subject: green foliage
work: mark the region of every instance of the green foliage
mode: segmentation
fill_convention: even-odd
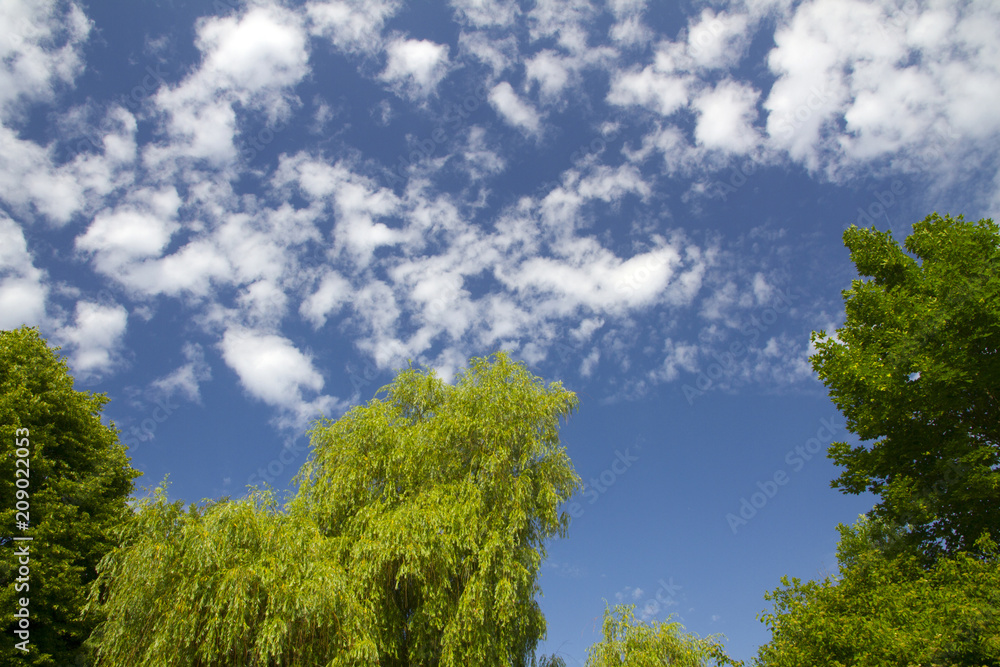
[[[86,587],[96,576],[96,565],[115,543],[115,532],[129,516],[126,500],[132,490],[132,480],[140,474],[132,469],[115,427],[102,424],[100,414],[107,400],[105,395],[76,391],[65,360],[48,347],[35,328],[0,332],[0,552],[0,602],[5,640],[0,648],[0,656],[6,664],[62,665],[74,662],[94,623],[79,616],[86,598]],[[15,434],[18,429],[28,429],[30,526],[28,531],[15,530]],[[15,599],[29,598],[31,651],[27,656],[13,648]],[[29,591],[15,591],[18,563],[14,555],[13,535],[31,535]]]
[[[603,623],[603,640],[588,649],[587,667],[659,667],[663,665],[672,665],[678,667],[705,667],[709,665],[742,665],[727,656],[718,637],[712,636],[702,639],[686,633],[680,623],[671,621],[644,623],[634,618],[634,605],[617,605],[613,612],[606,607]]]
[[[576,408],[577,398],[558,383],[547,386],[501,352],[491,359],[474,359],[452,387],[432,374],[411,369],[401,372],[380,399],[353,410],[336,422],[322,422],[312,433],[315,452],[298,477],[300,485],[295,504],[317,521],[323,534],[343,536],[342,562],[349,563],[362,598],[376,610],[381,664],[525,665],[546,627],[536,598],[536,581],[547,538],[564,534],[570,517],[556,510],[581,484],[558,438],[558,422]]]
[[[799,667],[803,665],[828,665],[832,667],[975,667],[1000,665],[1000,559],[994,543],[984,536],[976,546],[980,556],[964,553],[939,558],[928,570],[911,554],[887,555],[887,548],[893,531],[863,516],[854,527],[839,527],[842,535],[838,550],[840,577],[802,583],[799,579],[782,578],[782,586],[765,596],[775,604],[772,613],[764,613],[761,619],[772,631],[772,641],[759,649],[756,664],[765,667]]]
[[[832,444],[828,456],[845,469],[833,485],[848,493],[872,492],[882,498],[871,514],[906,529],[906,539],[898,542],[899,548],[928,555],[926,565],[938,555],[974,549],[977,538],[986,531],[1000,534],[1000,352],[1000,228],[989,219],[974,223],[933,214],[914,226],[903,251],[889,233],[850,227],[843,236],[860,275],[870,280],[855,280],[844,294],[847,319],[834,337],[813,333],[817,351],[812,364],[847,420],[848,428],[869,443],[852,447],[842,442]]]
[[[775,607],[760,618],[772,631],[772,641],[759,649],[756,664],[768,667],[830,666],[975,667],[1000,665],[1000,555],[989,536],[1000,532],[1000,407],[996,394],[1000,378],[1000,230],[990,219],[973,223],[934,214],[917,224],[901,249],[888,233],[851,228],[843,235],[861,277],[844,294],[847,319],[834,338],[818,331],[813,365],[846,418],[848,428],[870,444],[852,447],[842,442],[832,444],[829,457],[845,469],[833,485],[849,493],[874,492],[881,501],[852,527],[840,526],[839,576],[811,582],[782,578],[782,586],[765,596]]]
[[[532,667],[567,667],[564,659],[554,654],[547,656],[542,656],[536,660],[533,660]]]
[[[151,499],[140,500],[134,520],[122,534],[123,545],[101,563],[98,584],[93,588],[88,609],[105,613],[107,618],[92,638],[99,665],[185,665],[210,667],[216,665],[371,665],[378,659],[369,629],[376,624],[370,610],[354,597],[349,574],[337,560],[337,540],[324,538],[309,517],[281,512],[270,492],[254,491],[248,499],[193,505],[185,512],[181,501],[169,503],[161,486]]]
[[[91,609],[108,617],[95,636],[100,665],[160,666],[183,665],[529,665],[546,625],[536,600],[538,572],[548,538],[564,534],[570,517],[557,509],[581,484],[558,438],[559,419],[577,407],[576,397],[556,383],[547,386],[503,353],[488,359],[474,359],[453,386],[444,383],[431,372],[404,370],[374,400],[334,421],[321,420],[311,432],[313,453],[297,478],[298,492],[283,510],[270,495],[257,493],[244,501],[216,503],[184,512],[180,503],[168,504],[161,492],[142,506],[122,545],[101,564],[101,577],[92,594]]]

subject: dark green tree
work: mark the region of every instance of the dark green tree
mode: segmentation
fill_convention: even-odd
[[[87,585],[96,578],[96,566],[116,542],[116,532],[131,514],[126,502],[138,473],[132,468],[115,427],[101,422],[101,412],[108,399],[104,395],[75,390],[66,362],[40,336],[36,329],[26,328],[0,332],[0,602],[5,638],[0,651],[4,664],[61,665],[75,663],[93,624],[81,618]],[[16,600],[29,599],[30,651],[26,654],[13,647]],[[30,574],[27,582],[17,582],[19,563],[14,551],[28,545]],[[18,489],[22,500],[29,503],[29,527],[25,530],[16,528],[15,515]],[[28,465],[16,464],[18,446],[26,445]],[[26,489],[15,486],[16,474],[29,481]],[[32,541],[15,544],[14,536],[30,536]]]
[[[759,649],[756,662],[759,667],[800,667],[804,665],[875,667],[979,667],[1000,665],[1000,560],[994,543],[984,536],[977,544],[977,557],[965,552],[941,556],[928,569],[914,553],[889,553],[893,540],[906,536],[897,529],[864,516],[852,527],[840,526],[841,538],[838,549],[839,575],[816,581],[782,578],[782,586],[764,597],[774,603],[773,610],[760,618],[771,629],[772,639]]]
[[[820,330],[812,335],[817,351],[811,361],[852,431],[864,442],[854,447],[842,442],[832,444],[828,456],[845,470],[832,485],[855,495],[869,490],[881,498],[870,515],[905,530],[904,538],[894,542],[894,548],[925,555],[924,564],[932,563],[936,555],[975,549],[976,540],[985,532],[1000,535],[1000,229],[990,220],[971,221],[934,214],[917,223],[901,248],[890,233],[852,227],[843,234],[860,277],[844,293],[847,322],[831,336]]]
[[[211,504],[185,512],[161,496],[144,504],[123,544],[103,561],[90,606],[108,619],[97,629],[98,665],[167,666],[423,665],[528,667],[546,624],[537,601],[537,578],[547,539],[564,534],[570,518],[557,510],[581,484],[558,437],[559,420],[576,408],[577,398],[558,383],[547,385],[502,353],[473,361],[453,384],[446,384],[429,371],[404,370],[371,401],[335,421],[321,420],[311,432],[313,452],[297,478],[297,494],[282,508],[258,492],[247,500]]]

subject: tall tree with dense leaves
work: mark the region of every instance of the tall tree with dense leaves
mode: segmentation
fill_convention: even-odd
[[[871,515],[908,529],[906,537],[895,546],[926,555],[925,565],[939,554],[973,549],[983,531],[1000,534],[1000,229],[990,220],[970,221],[934,214],[915,224],[902,249],[888,232],[852,227],[843,234],[860,277],[844,293],[847,322],[832,337],[821,331],[814,334],[813,365],[852,430],[864,443],[854,447],[842,442],[831,445],[829,456],[845,470],[832,484],[847,493],[873,492],[881,498]]]
[[[502,352],[491,359],[475,358],[452,386],[428,372],[409,369],[399,374],[380,399],[355,409],[336,422],[323,422],[312,432],[315,452],[299,475],[300,487],[295,503],[315,518],[323,534],[343,537],[341,557],[356,578],[359,594],[376,612],[380,665],[526,665],[545,629],[545,620],[536,601],[538,573],[548,538],[564,534],[570,517],[557,509],[581,484],[558,437],[559,419],[574,411],[578,399],[557,382],[547,386]]]
[[[36,329],[28,328],[0,332],[0,555],[0,602],[5,638],[0,653],[6,664],[63,665],[75,662],[92,625],[79,616],[86,599],[86,587],[96,576],[96,565],[115,543],[115,533],[130,514],[126,501],[138,472],[132,469],[115,427],[101,422],[101,412],[108,399],[104,395],[76,390],[66,362],[42,339]],[[14,648],[15,607],[20,598],[29,600],[29,653]],[[27,530],[16,529],[15,519],[17,490],[29,505]],[[16,486],[15,470],[27,471],[28,486]],[[25,557],[30,571],[26,581],[20,581],[19,567]],[[14,543],[14,536],[31,536],[31,541]],[[29,556],[14,556],[27,545]],[[27,457],[18,457],[18,449],[26,450]],[[14,462],[26,458],[27,466]]]
[[[283,509],[259,492],[247,500],[215,503],[187,511],[160,496],[144,505],[123,545],[104,560],[91,605],[107,617],[95,634],[100,665],[168,666],[173,665],[441,665],[530,665],[546,624],[536,599],[538,573],[548,538],[564,534],[570,518],[557,509],[581,484],[558,437],[559,420],[576,408],[577,398],[558,383],[547,385],[502,353],[474,361],[451,385],[430,371],[404,370],[373,400],[335,421],[323,420],[311,431],[313,453],[297,478],[297,494]]]
[[[685,632],[680,623],[670,620],[647,623],[634,619],[634,605],[617,605],[613,610],[606,608],[603,621],[603,639],[588,649],[587,667],[658,667],[662,665],[671,665],[677,667],[701,667],[731,665],[738,666],[743,663],[730,659],[718,637],[701,638]]]
[[[841,538],[838,548],[839,575],[816,581],[782,578],[782,586],[765,596],[775,607],[760,618],[771,629],[772,639],[759,649],[756,662],[759,667],[800,667],[804,665],[912,666],[973,667],[1000,665],[1000,557],[993,542],[984,536],[977,543],[977,556],[964,552],[939,557],[928,569],[915,554],[891,552],[893,541],[907,537],[900,529],[863,516],[854,527],[840,526]]]

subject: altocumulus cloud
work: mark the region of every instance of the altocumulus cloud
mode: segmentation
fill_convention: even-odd
[[[10,31],[0,43],[0,200],[0,317],[5,326],[36,323],[63,342],[82,373],[115,373],[132,327],[159,327],[159,313],[176,307],[189,323],[173,353],[185,359],[167,384],[193,401],[215,351],[250,396],[295,419],[341,405],[319,371],[333,362],[309,337],[332,340],[385,371],[413,359],[452,375],[468,356],[500,348],[542,363],[569,340],[581,353],[574,368],[591,381],[609,372],[635,394],[700,371],[768,305],[791,276],[789,222],[759,214],[739,221],[739,233],[705,232],[697,219],[713,196],[706,184],[751,161],[767,187],[767,170],[797,170],[818,185],[843,184],[893,171],[926,184],[928,192],[961,192],[988,208],[999,202],[996,167],[988,156],[1000,133],[999,11],[992,2],[919,6],[847,0],[732,2],[695,12],[669,31],[657,26],[642,0],[537,2],[529,9],[510,1],[456,2],[434,9],[439,31],[422,28],[402,2],[254,2],[193,20],[176,34],[191,35],[188,61],[141,64],[159,74],[140,105],[100,97],[84,74],[95,28],[112,31],[105,15],[74,3],[10,1],[0,9]],[[793,385],[806,379],[807,331],[836,319],[835,304],[799,302],[767,329],[760,328],[738,371],[718,382]],[[28,120],[39,108],[56,122],[44,133]],[[771,45],[758,54],[749,47],[762,34]],[[240,151],[250,137],[260,141],[261,150]],[[190,344],[207,353],[194,365]],[[158,54],[147,43],[135,53]]]

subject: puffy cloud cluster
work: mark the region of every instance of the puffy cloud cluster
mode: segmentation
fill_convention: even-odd
[[[452,0],[458,36],[453,46],[389,27],[404,5],[398,1],[316,0],[299,7],[258,0],[226,16],[201,18],[194,27],[198,62],[172,81],[152,68],[143,108],[62,109],[60,126],[70,134],[49,143],[24,131],[26,104],[55,104],[80,74],[91,23],[77,4],[20,0],[2,4],[0,18],[13,28],[0,37],[0,197],[10,215],[0,215],[0,326],[40,322],[65,343],[81,373],[115,370],[131,316],[153,317],[164,299],[178,302],[248,392],[295,424],[339,406],[303,337],[308,330],[344,335],[383,369],[413,358],[452,374],[468,355],[502,347],[538,361],[563,341],[592,348],[580,358],[579,374],[592,377],[606,363],[628,373],[634,362],[629,346],[643,347],[655,362],[631,374],[646,383],[671,382],[704,368],[713,345],[774,298],[775,276],[746,268],[708,242],[642,217],[662,203],[663,174],[701,177],[738,160],[794,164],[836,180],[847,167],[893,168],[932,174],[960,163],[987,166],[1000,134],[999,12],[991,2],[950,3],[933,0],[919,10],[886,1],[735,2],[699,11],[676,36],[658,35],[648,24],[645,0],[537,1],[529,11],[508,0]],[[322,48],[355,65],[360,78],[384,94],[383,124],[390,124],[393,104],[431,115],[452,76],[472,77],[484,92],[483,116],[447,131],[433,160],[410,169],[395,190],[378,180],[380,167],[347,141],[331,149],[283,143],[271,163],[251,165],[240,147],[252,131],[272,140],[310,105],[299,96],[318,76],[313,57]],[[518,146],[547,152],[571,112],[605,136],[610,125],[629,137],[621,153],[599,150],[565,161],[556,181],[531,193],[501,193]],[[72,234],[72,260],[115,289],[127,307],[54,283],[37,256],[31,240],[54,225]],[[807,375],[804,344],[772,330],[732,377],[790,383]],[[211,376],[201,348],[187,347],[184,366],[157,381],[162,390],[197,400],[199,384]],[[749,46],[759,30],[774,28],[774,46],[756,67],[769,69],[773,84],[747,79]],[[623,218],[622,232],[592,228],[609,210]],[[635,323],[653,313],[664,326],[641,339]],[[335,126],[330,100],[321,100],[308,115]],[[683,317],[699,323],[686,332],[675,325]]]

